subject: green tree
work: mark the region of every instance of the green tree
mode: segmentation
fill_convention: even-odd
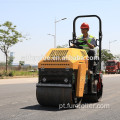
[[[23,61],[19,61],[19,65],[22,66],[26,63]]]
[[[23,61],[19,61],[19,67],[18,67],[20,71],[21,69],[21,67],[24,66],[25,62]]]
[[[58,45],[57,48],[67,48],[68,46],[68,44],[63,44],[65,45]]]
[[[14,58],[13,56],[9,56],[8,59],[8,65],[12,65]]]
[[[104,61],[105,64],[107,60],[113,60],[115,58],[113,54],[108,51],[110,50],[104,49],[101,51],[101,60]]]
[[[6,21],[6,22],[0,25],[0,47],[1,51],[5,54],[6,58],[6,71],[7,73],[8,59],[8,52],[9,48],[16,44],[16,43],[21,42],[22,42],[22,39],[20,38],[24,38],[26,37],[22,37],[24,36],[16,30],[16,26],[13,25],[12,22]]]

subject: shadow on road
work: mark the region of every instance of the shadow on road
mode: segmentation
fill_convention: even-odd
[[[59,107],[47,106],[42,106],[38,104],[29,106],[27,106],[19,109],[33,110],[37,110],[48,111],[61,111],[65,110],[76,109],[74,108],[64,108],[60,109],[62,108],[59,109]],[[84,101],[83,102],[82,100],[81,105],[88,104],[95,104],[97,102]]]
[[[57,107],[48,107],[42,106],[38,104],[39,105],[34,105],[21,108],[21,109],[32,110],[37,110],[50,111],[60,111],[62,110]]]

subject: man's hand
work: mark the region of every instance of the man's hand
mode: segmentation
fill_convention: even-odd
[[[86,38],[83,39],[89,47],[91,49],[95,48],[94,47],[94,45],[93,45],[89,43],[88,44],[88,39]]]
[[[87,43],[88,43],[88,39],[86,38],[82,39]]]
[[[68,48],[74,48],[76,46],[73,44]]]

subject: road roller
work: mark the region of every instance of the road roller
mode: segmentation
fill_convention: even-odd
[[[96,42],[99,49],[99,55],[96,57],[100,59],[98,59],[94,60],[93,72],[88,69],[89,63],[87,52],[83,49],[77,48],[53,48],[48,51],[44,57],[38,64],[39,75],[38,82],[36,85],[36,97],[39,104],[43,106],[58,106],[61,104],[73,104],[77,105],[81,103],[82,100],[87,101],[97,102],[101,99],[103,90],[102,76],[101,67],[101,52],[102,32],[102,25],[100,17],[96,15],[85,15],[81,16],[77,16],[73,21],[73,34],[72,32],[73,37],[72,40],[69,40],[69,47],[71,44],[75,44],[76,39],[77,41],[76,34],[75,25],[78,18],[90,17],[94,17],[98,19],[99,23],[99,37]]]

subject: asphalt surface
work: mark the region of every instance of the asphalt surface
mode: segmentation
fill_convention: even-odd
[[[120,120],[120,75],[105,75],[103,80],[104,86],[104,90],[103,97],[99,103],[90,103],[82,104],[82,107],[79,109],[62,109],[51,107],[43,107],[39,105],[38,104],[36,100],[36,86],[37,78],[31,78],[34,79],[36,80],[32,83],[28,81],[26,82],[19,82],[14,84],[14,81],[11,80],[11,84],[7,83],[7,79],[5,84],[0,84],[0,120]],[[20,80],[24,81],[27,80],[23,78]],[[0,80],[0,83],[2,83],[3,80]]]

